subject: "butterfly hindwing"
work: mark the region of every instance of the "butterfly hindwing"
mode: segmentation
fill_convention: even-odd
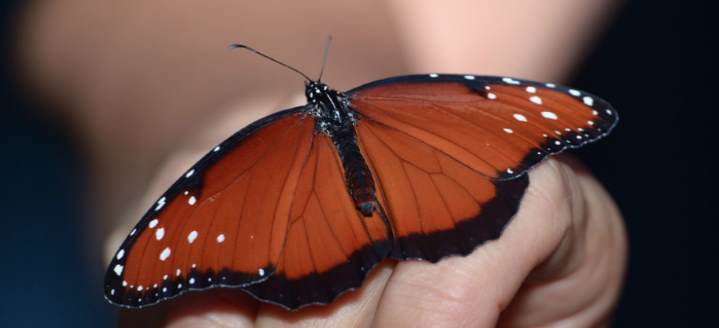
[[[319,134],[314,137],[311,150],[302,169],[292,206],[289,225],[283,253],[280,258],[277,270],[267,281],[244,288],[256,297],[293,309],[309,304],[325,304],[330,302],[342,292],[359,287],[367,273],[389,253],[387,228],[377,212],[367,218],[358,211],[348,193],[344,180],[342,164],[330,139],[326,135]]]
[[[434,262],[448,255],[467,255],[483,242],[497,238],[506,224],[515,213],[528,182],[526,175],[507,181],[493,180],[472,167],[413,137],[379,123],[368,120],[358,123],[358,136],[370,166],[377,179],[380,201],[389,216],[396,240],[391,257],[402,259],[422,259]]]

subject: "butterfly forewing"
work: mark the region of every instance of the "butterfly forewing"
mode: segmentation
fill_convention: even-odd
[[[176,295],[186,290],[201,289],[217,285],[244,286],[264,280],[276,269],[285,241],[291,205],[302,167],[309,153],[314,127],[314,119],[300,112],[292,111],[249,127],[214,149],[183,176],[147,213],[123,244],[114,259],[106,276],[106,296],[113,303],[130,306],[144,306]]]
[[[419,139],[472,166],[479,172],[489,177],[512,178],[522,175],[532,166],[548,155],[560,152],[569,147],[578,147],[608,134],[617,122],[617,115],[610,105],[602,99],[588,93],[549,83],[543,83],[507,78],[467,75],[442,75],[432,74],[407,76],[373,82],[348,92],[355,109],[369,120],[373,120],[402,131]]]

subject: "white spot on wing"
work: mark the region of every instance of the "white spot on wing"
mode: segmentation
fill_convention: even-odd
[[[538,96],[535,95],[535,96],[530,97],[529,100],[533,103],[538,104],[536,105],[541,105],[542,103],[542,99]]]
[[[492,93],[488,93],[488,96],[487,94],[488,99],[493,100],[497,98],[496,94]]]
[[[219,234],[216,239],[218,243],[220,243],[224,242],[225,238],[225,235],[223,234]]]
[[[197,200],[195,196],[191,196],[188,200],[188,204],[191,206],[195,204]]]
[[[537,89],[533,86],[528,86],[526,89],[527,92],[530,93],[536,93]]]
[[[120,249],[117,254],[116,257],[117,261],[118,260],[122,259],[125,253],[124,249]]]
[[[568,91],[571,95],[576,96],[580,96],[581,94],[581,92],[577,90],[573,89],[571,89]]]
[[[176,276],[180,276],[181,272],[182,271],[178,268],[176,271]]]
[[[588,96],[584,96],[586,97],[583,97],[583,101],[585,105],[589,106],[593,106],[594,102],[594,99]]]
[[[503,128],[503,131],[509,134],[512,134],[513,132],[514,131],[510,128]]]
[[[188,281],[190,285],[194,284],[195,283],[195,279],[194,278],[190,278]]]
[[[148,225],[149,228],[154,228],[158,223],[159,222],[158,219],[154,219],[150,221]]]
[[[555,88],[556,86],[556,84],[552,83],[545,83],[545,86],[549,88]]]
[[[171,253],[171,249],[168,247],[167,247],[160,253],[159,258],[161,261],[165,261],[170,255]]]
[[[557,120],[558,118],[558,116],[553,112],[547,111],[543,111],[542,110],[541,115],[545,118],[553,120]]]
[[[217,146],[213,149],[213,152],[218,152],[219,151],[221,147],[219,145]]]
[[[161,240],[164,236],[165,235],[165,231],[164,228],[160,227],[155,232],[155,237],[157,240]]]
[[[130,233],[129,236],[133,236],[137,231],[137,229],[133,228]]]
[[[165,205],[166,201],[166,196],[165,198],[164,196],[159,199],[155,208],[155,211],[158,211]]]
[[[260,268],[258,271],[258,275],[260,276],[264,276],[265,272],[263,268]]]
[[[117,276],[121,276],[122,273],[124,268],[122,265],[118,264],[117,263],[113,269]]]
[[[188,243],[192,244],[194,241],[198,236],[198,232],[194,230],[190,232],[187,237]]]
[[[516,113],[512,116],[518,121],[523,122],[527,122],[527,118],[524,115]]]
[[[519,83],[521,82],[508,77],[504,77],[503,79],[502,77],[502,81],[508,84],[517,85],[521,84]]]
[[[195,170],[193,169],[189,170],[185,175],[186,178],[188,178],[192,176],[194,174]]]
[[[430,76],[428,77],[433,78],[437,78],[439,75],[436,73],[432,73],[428,75]]]
[[[474,80],[475,78],[475,76],[471,75],[466,75],[465,74],[464,79],[469,80]]]
[[[505,171],[509,174],[513,174],[515,172],[510,168],[509,168]]]

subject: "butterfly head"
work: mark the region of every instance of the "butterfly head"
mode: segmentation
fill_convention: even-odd
[[[305,93],[308,103],[316,104],[322,100],[324,94],[325,96],[331,89],[325,84],[321,82],[315,81],[309,81],[305,83]]]

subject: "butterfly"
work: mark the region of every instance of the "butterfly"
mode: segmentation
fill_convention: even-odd
[[[239,288],[259,300],[290,309],[332,302],[338,295],[360,287],[367,274],[384,259],[438,261],[450,255],[466,255],[485,242],[497,239],[516,212],[529,182],[527,171],[546,157],[605,137],[616,126],[618,115],[608,103],[595,95],[555,84],[535,82],[508,77],[443,74],[408,75],[374,81],[342,93],[297,70],[247,46],[236,44],[300,73],[305,79],[306,105],[283,110],[255,121],[216,146],[189,169],[153,204],[129,234],[112,259],[105,277],[105,297],[113,304],[137,309],[189,292],[218,287]]]

